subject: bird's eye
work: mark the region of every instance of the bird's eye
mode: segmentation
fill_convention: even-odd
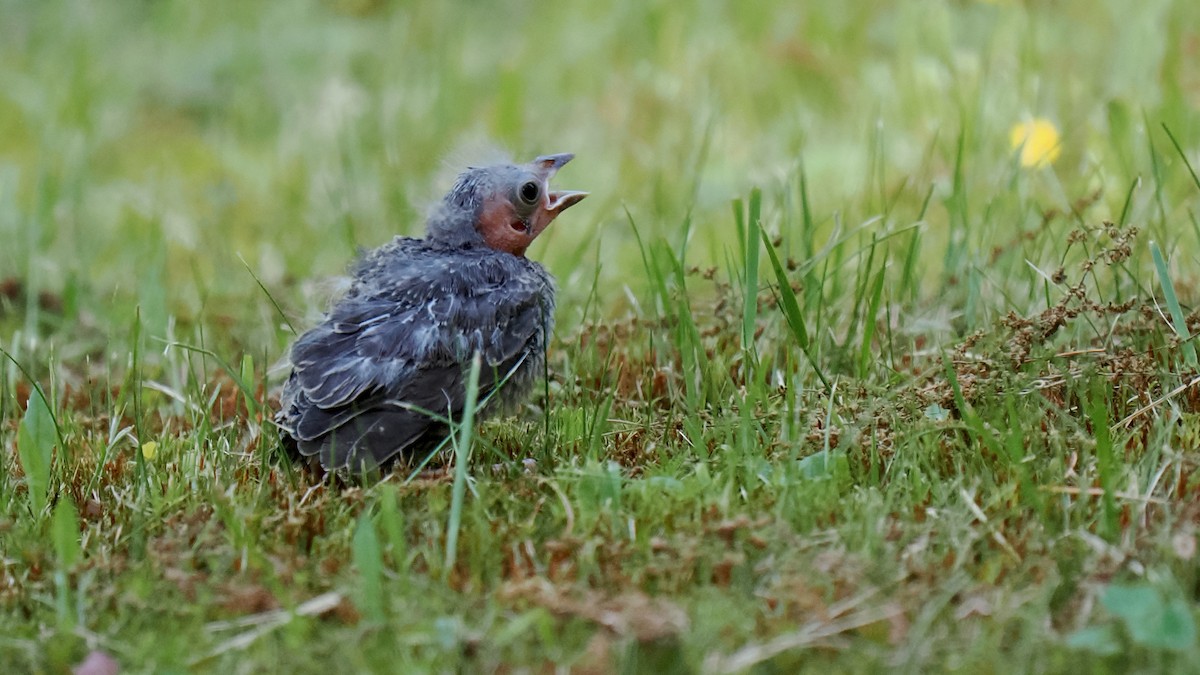
[[[539,195],[540,191],[539,185],[533,181],[525,182],[520,188],[519,193],[521,200],[527,204],[531,205],[535,203]]]

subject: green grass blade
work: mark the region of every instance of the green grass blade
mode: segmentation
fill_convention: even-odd
[[[1111,389],[1102,378],[1094,378],[1090,390],[1085,397],[1087,414],[1092,426],[1092,433],[1095,443],[1097,471],[1102,492],[1103,514],[1103,534],[1111,540],[1119,536],[1120,529],[1118,519],[1119,514],[1113,494],[1113,488],[1118,468],[1115,460],[1111,430],[1109,424],[1109,397]]]
[[[1151,174],[1153,179],[1155,202],[1158,208],[1158,214],[1160,222],[1165,221],[1167,214],[1167,209],[1165,204],[1164,189],[1163,162],[1152,137],[1148,134],[1146,144],[1151,163]],[[1147,129],[1151,128],[1149,117],[1147,113],[1143,110],[1143,123]]]
[[[898,295],[911,302],[917,298],[919,294],[920,277],[917,272],[917,264],[920,252],[921,234],[920,229],[914,229],[912,237],[909,242],[905,256],[902,275]]]
[[[799,163],[799,188],[801,200],[802,228],[802,252],[806,258],[811,258],[815,251],[814,236],[815,225],[810,203],[807,178],[802,157]]]
[[[731,205],[734,218],[735,230],[738,246],[738,259],[744,261],[746,257],[746,230],[744,202],[739,198],[733,199]]]
[[[392,486],[386,486],[380,496],[380,525],[396,571],[403,572],[407,566],[407,543],[404,526],[405,520],[397,500],[397,490]]]
[[[1127,224],[1130,211],[1132,204],[1134,194],[1141,181],[1141,177],[1137,177],[1130,182],[1130,186],[1127,192],[1118,222],[1118,226],[1123,227]]]
[[[966,231],[968,220],[968,203],[965,165],[966,131],[965,124],[957,138],[952,181],[951,193],[947,199],[945,205],[950,217],[950,226],[944,258],[943,279],[947,280],[956,275],[961,275],[964,262]]]
[[[1200,219],[1198,219],[1196,213],[1190,209],[1188,210],[1189,220],[1192,227],[1196,240],[1200,243]]]
[[[242,377],[243,372],[242,368],[235,368],[214,352],[208,349],[178,342],[168,342],[167,348],[178,348],[186,351],[200,354],[214,360],[217,364],[230,378],[242,394],[252,416],[257,415],[261,406],[255,395],[254,389]]]
[[[778,287],[779,299],[779,306],[793,336],[808,360],[814,371],[827,391],[831,391],[831,385],[813,355],[807,328],[797,299],[785,270],[773,245],[767,237],[765,233],[760,231],[763,247],[767,252]]]
[[[780,297],[780,306],[782,310],[794,337],[801,348],[807,350],[809,346],[809,340],[808,331],[794,291],[779,258],[775,248],[764,233],[759,232],[778,284]]]
[[[1178,141],[1167,125],[1163,122],[1162,127],[1188,170],[1194,184],[1200,191],[1200,176],[1198,176],[1196,171],[1191,164],[1186,154]]]
[[[458,425],[454,439],[454,450],[455,462],[452,492],[451,510],[447,527],[445,578],[449,577],[457,562],[457,546],[461,524],[462,512],[465,496],[471,442],[473,438],[475,416],[482,359],[477,351],[472,360],[468,378],[463,416]]]
[[[144,454],[140,450],[141,444],[147,440],[143,430],[142,386],[143,382],[142,344],[142,334],[143,322],[141,304],[135,307],[134,318],[131,329],[131,339],[130,368],[126,375],[121,395],[131,402],[133,407],[133,424],[136,436],[138,450],[134,452],[135,460],[135,473],[137,477],[139,489],[149,489],[149,479]]]
[[[55,506],[52,518],[50,535],[54,546],[58,567],[54,573],[57,619],[60,630],[71,630],[75,624],[75,616],[72,610],[71,595],[71,579],[69,573],[82,556],[78,514],[68,495],[62,495]]]
[[[359,573],[359,601],[365,615],[374,622],[381,623],[386,620],[385,597],[383,585],[383,574],[382,553],[372,516],[369,509],[364,511],[358,520],[352,543],[352,559]]]
[[[887,258],[886,254],[874,281],[871,296],[863,323],[862,337],[858,362],[858,374],[860,379],[865,379],[869,371],[872,356],[871,351],[882,294],[887,268]]]
[[[237,257],[243,266],[253,279],[272,305],[276,312],[284,322],[293,335],[300,335],[279,304],[273,296],[243,257],[239,253]]]
[[[660,313],[668,311],[671,304],[670,292],[666,282],[666,275],[658,266],[652,251],[643,239],[631,212],[625,207],[625,214],[630,227],[634,234],[642,260],[644,269],[658,298],[657,308]]]
[[[40,514],[46,507],[53,465],[53,454],[57,439],[53,415],[39,391],[39,395],[30,395],[27,404],[26,412],[19,425],[17,442],[18,454],[24,473],[31,508],[35,514]]]
[[[1010,389],[1005,392],[1005,410],[1008,426],[1004,433],[1004,446],[1008,453],[1010,468],[1018,475],[1021,500],[1027,505],[1031,506],[1042,516],[1045,512],[1045,502],[1041,493],[1031,475],[1031,471],[1025,462],[1027,451],[1026,430],[1028,426],[1027,419],[1017,413],[1017,393]]]
[[[744,269],[745,273],[743,320],[742,325],[742,345],[744,350],[753,351],[757,320],[758,272],[760,251],[759,238],[762,197],[761,189],[755,188],[751,191],[748,207],[748,215],[745,225]]]
[[[51,534],[57,561],[64,567],[70,568],[82,557],[78,514],[69,497],[65,495],[58,500],[52,517]]]
[[[1186,322],[1184,314],[1175,292],[1173,283],[1169,275],[1166,262],[1157,242],[1151,241],[1150,247],[1155,266],[1163,292],[1166,305],[1172,319],[1173,329],[1182,342],[1182,351],[1186,364],[1194,370],[1197,366],[1197,355]]]

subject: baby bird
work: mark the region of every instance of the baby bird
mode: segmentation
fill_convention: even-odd
[[[546,346],[554,325],[555,285],[545,267],[524,257],[528,247],[558,215],[587,196],[585,192],[552,190],[548,182],[573,154],[540,156],[528,164],[470,168],[462,174],[428,219],[425,239],[400,237],[362,256],[353,268],[353,284],[320,324],[303,334],[291,347],[292,372],[284,387],[276,419],[286,445],[330,471],[365,472],[433,448],[448,435],[445,419],[460,420],[466,400],[466,381],[474,353],[482,357],[478,399],[492,396],[482,415],[509,409],[525,399],[544,368]]]

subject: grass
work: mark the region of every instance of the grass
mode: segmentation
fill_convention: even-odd
[[[1190,2],[922,3],[700,3],[392,3],[368,0],[109,4],[0,2],[0,447],[0,671],[63,672],[99,650],[131,672],[509,671],[565,667],[587,672],[995,671],[1184,672],[1197,669],[1200,402],[1196,364],[1200,184],[1200,6]],[[485,138],[523,157],[570,150],[579,156],[556,182],[592,192],[530,250],[559,278],[558,327],[544,389],[518,417],[481,425],[462,419],[451,463],[361,487],[316,483],[281,457],[270,421],[287,343],[317,318],[356,248],[421,231],[421,215],[454,170],[486,154]],[[1062,134],[1051,164],[1023,166],[1009,130],[1033,117],[1049,119]]]

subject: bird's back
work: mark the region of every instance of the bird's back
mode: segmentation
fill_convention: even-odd
[[[336,302],[324,321],[299,338],[290,352],[294,371],[286,384],[277,421],[300,454],[318,458],[325,469],[369,469],[428,448],[446,437],[445,419],[459,419],[466,398],[465,369],[476,351],[483,357],[480,400],[500,388],[487,410],[524,398],[543,368],[546,340],[553,326],[554,282],[541,265],[527,259],[483,247],[446,247],[420,239],[399,238],[363,255],[353,269],[354,280],[346,295]]]

